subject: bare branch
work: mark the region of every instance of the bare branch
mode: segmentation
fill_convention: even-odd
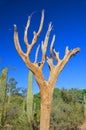
[[[39,44],[36,51],[35,60],[34,64],[35,63],[36,63],[38,58],[38,54],[40,46]]]
[[[76,48],[74,49],[73,50],[72,55],[74,55],[79,52],[80,52],[80,48]]]
[[[50,76],[48,82],[50,84],[52,84],[52,87],[54,85],[58,76],[65,66],[71,57],[80,51],[80,48],[75,48],[75,49],[68,51],[65,52],[65,55],[63,59],[62,60],[61,59],[59,63],[58,61],[58,63],[50,73]],[[56,51],[55,53],[57,58],[57,62],[59,59],[59,55]],[[68,50],[67,47],[66,49]],[[52,81],[52,79],[53,79],[53,80]]]
[[[62,61],[61,60],[59,57],[59,52],[56,52],[55,49],[53,49],[55,57],[56,57],[56,62],[57,60],[58,64]]]
[[[52,53],[54,48],[55,36],[55,34],[52,39],[51,45],[50,48],[50,54],[51,58],[53,58],[53,54]]]
[[[50,71],[52,71],[52,70],[54,67],[53,62],[52,64],[53,60],[52,58],[48,58],[47,56],[45,57],[49,66]]]
[[[44,42],[44,47],[47,49],[48,42],[51,30],[52,30],[52,23],[50,22],[47,33],[46,34]]]
[[[40,67],[42,68],[44,64],[45,60],[45,59],[47,48],[48,43],[51,30],[52,30],[52,23],[50,22],[47,32],[45,37],[44,44],[42,41],[42,59],[41,63],[42,63]]]
[[[43,27],[44,17],[44,11],[43,9],[42,13],[40,25],[37,33],[35,31],[33,32],[34,36],[33,37],[32,42],[29,46],[27,50],[27,55],[28,57],[33,47],[37,41],[38,37],[39,36],[41,32]],[[30,22],[30,21],[29,20],[29,22]],[[29,23],[28,24],[29,26]]]
[[[53,51],[54,47],[55,35],[53,35],[53,36],[50,48],[50,57],[49,59],[46,55],[45,58],[47,61],[50,71],[52,71],[53,67],[54,69],[53,61],[54,57],[53,56]]]
[[[57,63],[58,73],[62,72],[61,71],[67,63],[71,57],[80,51],[80,48],[75,48],[75,49],[68,51],[70,50],[67,50],[63,59],[63,61],[62,59],[59,65]]]
[[[44,19],[44,10],[42,10],[42,13],[40,25],[37,33],[35,31],[33,32],[34,36],[32,41],[32,45],[34,45],[37,41],[37,39],[41,32],[43,27]]]
[[[28,31],[28,27],[29,29],[31,17],[29,15],[28,20],[25,28],[24,35],[24,41],[26,45],[27,49],[27,52],[25,53],[23,52],[20,46],[18,35],[18,33],[16,25],[14,25],[14,43],[17,51],[25,63],[28,68],[35,74],[37,75],[36,72],[39,72],[40,74],[40,78],[41,76],[44,82],[44,79],[42,73],[42,72],[37,65],[31,62],[29,58],[30,53],[34,45],[37,41],[37,39],[40,34],[42,30],[44,19],[44,11],[42,11],[42,13],[40,25],[37,34],[34,30],[34,35],[32,41],[32,43],[30,44],[28,44],[28,37],[27,39],[28,35],[27,37]],[[38,53],[39,47],[38,47],[36,52],[35,61],[36,62],[38,57]]]
[[[16,49],[20,55],[24,55],[24,53],[21,48],[20,45],[18,37],[18,34],[17,27],[14,23],[14,42]]]
[[[27,36],[28,32],[28,29],[30,25],[30,23],[31,17],[29,15],[28,20],[25,28],[24,37],[24,41],[27,47],[28,47],[28,43],[29,45],[28,40],[28,34]]]
[[[69,51],[67,46],[66,49],[64,59],[69,58],[74,55],[81,50],[79,49],[81,48],[76,48],[74,49]]]
[[[68,45],[65,50],[65,54],[68,54],[69,52]]]
[[[44,21],[44,10],[42,10],[42,15],[40,24],[39,29],[37,33],[37,36],[39,36],[42,30]]]

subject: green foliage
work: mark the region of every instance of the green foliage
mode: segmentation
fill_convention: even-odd
[[[5,123],[12,125],[14,130],[16,130],[19,126],[20,122],[22,125],[21,121],[20,117],[21,119],[21,115],[23,118],[22,113],[23,99],[24,98],[20,95],[15,96],[17,95],[11,97],[11,99],[9,106],[8,104],[7,117],[7,122]]]
[[[41,100],[40,93],[39,93],[34,95],[34,100],[33,98],[34,102],[34,106],[35,108],[33,109],[37,110],[40,109],[40,100],[41,102],[40,98]]]
[[[5,68],[2,70],[2,74],[0,76],[0,130],[39,130],[39,126],[40,110],[40,93],[33,95],[32,90],[32,74],[30,71],[28,78],[28,89],[24,89],[18,88],[16,87],[17,83],[15,79],[14,78],[10,78],[7,83],[7,78],[8,70],[9,69]],[[51,113],[51,126],[50,130],[76,130],[79,128],[77,127],[81,125],[86,118],[86,96],[85,98],[86,93],[86,89],[81,90],[75,89],[73,88],[69,90],[65,89],[59,89],[55,88],[53,97]]]
[[[63,88],[61,91],[61,97],[65,103],[69,103],[73,102],[73,103],[77,101],[78,99],[78,93],[76,89],[74,89],[68,90]]]
[[[8,97],[8,103],[10,103],[11,97],[13,95],[17,94],[18,92],[18,88],[16,88],[17,83],[15,79],[14,78],[10,78],[7,84],[6,92]]]
[[[61,98],[59,98],[60,96],[54,99],[52,105],[51,120],[51,127],[52,129],[61,130],[59,129],[67,130],[74,129],[72,130],[77,130],[79,125],[83,123],[84,119],[83,112],[83,104],[79,102],[78,102],[77,98],[78,100],[78,91],[77,89],[76,93],[72,93],[72,91],[70,90],[62,89],[61,91],[60,89]],[[73,91],[75,91],[74,89]]]

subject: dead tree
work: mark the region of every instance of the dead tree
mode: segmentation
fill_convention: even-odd
[[[80,51],[80,48],[76,48],[72,50],[69,50],[68,47],[66,47],[65,54],[63,58],[64,59],[60,59],[59,54],[55,49],[53,49],[55,39],[55,35],[53,35],[51,44],[50,49],[50,57],[46,56],[46,53],[49,39],[52,28],[52,24],[51,21],[48,27],[44,41],[43,41],[41,46],[42,52],[42,59],[40,63],[41,64],[37,63],[39,47],[39,45],[36,51],[35,59],[34,63],[32,63],[29,57],[32,49],[35,44],[36,44],[38,37],[39,37],[43,27],[44,19],[44,11],[43,9],[42,14],[40,24],[38,31],[38,32],[33,31],[33,37],[32,42],[30,45],[28,42],[28,31],[30,24],[31,18],[29,15],[28,19],[27,24],[25,28],[24,35],[24,42],[26,46],[27,50],[26,53],[23,52],[20,46],[18,35],[17,27],[18,26],[14,25],[14,42],[16,49],[18,53],[25,63],[27,67],[31,70],[34,75],[37,82],[40,90],[41,100],[41,108],[40,125],[40,130],[49,130],[50,118],[51,105],[53,93],[55,83],[58,76],[66,64],[72,56],[76,54],[76,53]],[[42,71],[42,69],[45,63],[46,60],[48,64],[50,69],[50,73],[48,81],[45,80]],[[56,58],[57,64],[58,65],[54,65],[53,62],[54,58]]]

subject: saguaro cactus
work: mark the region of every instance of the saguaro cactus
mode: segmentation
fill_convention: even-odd
[[[3,99],[1,99],[3,103],[4,101],[5,94],[7,81],[8,70],[9,69],[5,68],[2,70],[2,74],[0,76],[0,89],[1,93],[0,91],[0,97]],[[1,96],[2,95],[4,96]]]
[[[0,77],[0,98],[2,106],[2,110],[1,121],[1,125],[3,126],[5,122],[6,110],[5,106],[6,104],[5,105],[6,101],[6,87],[7,83],[8,69],[6,68],[5,67],[2,71],[2,73]]]
[[[33,72],[29,71],[28,78],[28,84],[27,97],[27,112],[28,122],[31,126],[31,124],[33,117],[33,96],[32,83],[32,73]]]
[[[86,96],[84,96],[84,115],[86,121]]]
[[[34,63],[31,62],[29,57],[32,49],[35,44],[36,44],[38,37],[39,37],[43,27],[44,19],[44,11],[43,9],[40,25],[38,31],[38,32],[33,31],[34,36],[33,37],[32,42],[30,45],[28,42],[27,33],[28,35],[28,31],[30,24],[31,18],[29,15],[28,19],[27,26],[26,24],[24,35],[24,41],[27,48],[27,49],[26,53],[23,52],[20,46],[18,35],[17,27],[18,26],[14,25],[14,42],[16,49],[20,56],[22,58],[26,65],[32,72],[35,76],[37,82],[39,86],[41,98],[41,109],[40,126],[40,130],[49,130],[50,118],[51,105],[53,94],[54,87],[56,80],[58,77],[58,76],[66,64],[72,56],[76,54],[76,53],[80,51],[80,48],[76,48],[72,50],[69,50],[66,46],[65,55],[63,59],[60,59],[59,54],[55,49],[53,49],[55,38],[55,34],[53,37],[51,42],[50,51],[50,58],[47,56],[46,55],[47,48],[50,35],[52,28],[52,23],[50,22],[44,41],[43,41],[41,46],[42,52],[42,59],[40,63],[37,63],[39,47],[39,45],[36,52],[35,59]],[[42,71],[45,61],[47,61],[50,71],[50,75],[48,81],[46,81],[43,75]],[[56,65],[53,64],[53,61],[55,57],[58,64]]]

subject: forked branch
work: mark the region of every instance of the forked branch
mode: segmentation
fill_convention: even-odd
[[[31,18],[29,15],[28,20],[25,28],[24,35],[24,41],[27,48],[27,49],[26,53],[23,52],[20,46],[18,35],[17,27],[18,26],[14,25],[14,42],[16,49],[23,60],[26,64],[29,69],[34,73],[38,82],[42,82],[40,81],[47,82],[44,79],[42,72],[42,69],[44,65],[45,61],[46,60],[47,60],[50,70],[50,74],[49,79],[47,83],[52,84],[52,85],[50,86],[54,86],[53,84],[55,84],[56,78],[57,78],[59,74],[62,70],[71,57],[72,56],[76,54],[76,53],[80,51],[80,48],[77,48],[73,50],[69,50],[67,46],[65,50],[65,55],[63,59],[60,59],[59,54],[59,52],[56,52],[55,47],[54,49],[55,35],[53,37],[51,42],[50,51],[50,58],[46,55],[47,49],[48,44],[50,35],[52,29],[52,25],[51,21],[48,27],[44,41],[43,40],[41,48],[42,50],[42,59],[40,63],[41,64],[37,64],[38,54],[38,50],[39,52],[40,44],[38,47],[36,51],[35,58],[35,59],[34,63],[31,62],[29,58],[29,56],[33,47],[37,41],[38,37],[39,37],[43,27],[44,19],[44,11],[43,9],[42,14],[40,24],[38,31],[39,32],[35,32],[34,30],[33,35],[34,33],[33,38],[31,44],[29,44],[28,39],[28,31],[30,24]],[[57,63],[57,65],[54,65],[53,62],[54,58],[56,59]],[[36,73],[38,72],[39,74]]]
[[[52,87],[54,85],[59,74],[63,69],[71,57],[80,51],[80,48],[76,48],[72,50],[68,50],[68,47],[66,47],[64,58],[62,59],[59,58],[59,53],[55,51],[54,51],[57,62],[57,64],[54,69],[54,70],[50,72],[50,76],[48,82],[52,84]],[[53,77],[53,81],[52,79]]]
[[[39,36],[41,32],[43,27],[44,17],[44,11],[43,9],[42,14],[40,25],[37,33],[35,31],[33,32],[34,36],[33,37],[32,42],[30,45],[28,42],[28,37],[27,39],[28,35],[27,36],[28,32],[28,31],[30,24],[31,17],[29,15],[28,20],[25,28],[24,37],[24,41],[27,48],[26,56],[29,57],[31,51],[33,47],[37,41],[38,37]],[[14,25],[14,41],[16,48],[18,52],[21,50],[19,49],[20,47],[18,36],[17,27],[18,26]],[[17,46],[16,47],[16,45],[17,45]]]
[[[80,51],[80,48],[76,48],[72,50],[68,50],[68,47],[66,47],[65,55],[63,59],[64,60],[61,60],[60,64],[57,64],[58,73],[60,73],[64,67],[71,57]]]
[[[14,43],[17,51],[26,64],[26,66],[28,62],[28,66],[32,71],[31,67],[32,69],[32,66],[36,67],[37,70],[37,66],[34,65],[36,64],[31,63],[29,57],[31,51],[33,47],[37,41],[38,38],[42,30],[44,21],[44,11],[43,9],[42,14],[39,28],[37,34],[34,30],[33,34],[34,34],[31,44],[28,43],[28,30],[30,26],[31,17],[29,15],[28,20],[25,28],[24,35],[24,41],[27,48],[27,49],[26,53],[23,52],[20,46],[18,34],[17,27],[18,26],[14,25]],[[40,49],[37,49],[35,59],[35,63],[37,60],[38,50]]]

